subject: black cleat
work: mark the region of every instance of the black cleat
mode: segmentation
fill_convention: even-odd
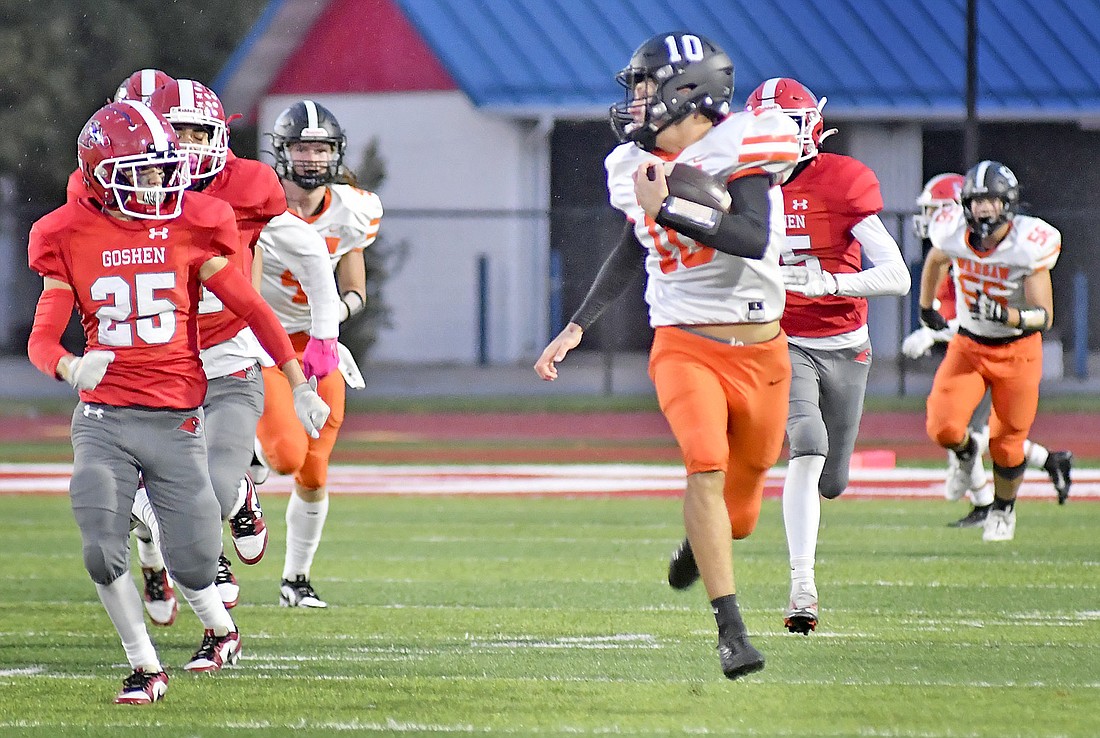
[[[987,518],[992,507],[992,504],[983,506],[974,506],[968,514],[962,518],[954,522],[948,523],[948,527],[959,528],[969,528],[982,526]]]
[[[689,540],[685,538],[671,556],[668,572],[668,582],[671,587],[678,590],[686,589],[696,582],[700,575]]]
[[[1046,470],[1057,493],[1058,504],[1064,505],[1069,497],[1071,482],[1070,474],[1072,469],[1073,455],[1071,451],[1056,451],[1049,453],[1048,458],[1043,468]]]
[[[762,670],[765,664],[764,656],[748,641],[748,637],[746,633],[725,637],[719,632],[718,651],[721,667],[724,674],[729,680],[734,680],[746,675]]]

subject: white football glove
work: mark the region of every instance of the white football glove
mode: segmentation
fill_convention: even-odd
[[[85,391],[95,389],[102,380],[110,364],[115,358],[115,353],[111,351],[93,350],[70,361],[67,382],[79,391]]]
[[[319,438],[319,432],[327,420],[330,414],[330,408],[316,392],[317,384],[317,377],[312,377],[305,383],[300,384],[293,388],[293,401],[296,414],[309,435],[313,438]]]
[[[902,353],[907,357],[911,359],[917,359],[927,354],[936,341],[933,331],[926,326],[922,325],[907,336],[903,341],[901,348]]]
[[[837,280],[833,274],[819,269],[811,269],[803,266],[793,265],[781,265],[780,269],[785,288],[788,291],[799,293],[811,298],[837,294],[838,290]]]

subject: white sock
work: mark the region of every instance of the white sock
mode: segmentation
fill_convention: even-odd
[[[216,635],[221,636],[236,630],[236,626],[221,600],[216,587],[213,583],[198,591],[187,588],[177,582],[175,586],[183,595],[205,628],[213,630]]]
[[[988,483],[979,490],[971,490],[970,494],[973,505],[977,507],[984,507],[992,504],[994,497],[994,487],[992,483]]]
[[[1028,439],[1024,441],[1024,447],[1025,459],[1028,466],[1037,469],[1044,469],[1044,466],[1047,462],[1049,455],[1048,449],[1039,444]]]
[[[160,541],[159,525],[149,499],[146,488],[142,485],[137,490],[132,508],[132,515],[138,520],[138,524],[134,531],[137,541],[137,550],[139,559],[143,567],[159,570],[165,567],[162,555],[159,547]]]
[[[292,493],[286,511],[287,536],[286,553],[282,578],[291,580],[300,575],[308,578],[314,556],[319,545],[329,505],[327,496],[319,502],[305,502],[296,493]]]
[[[145,624],[142,600],[132,578],[128,571],[108,585],[96,584],[97,593],[121,640],[129,664],[133,669],[141,668],[148,672],[160,672],[162,668]]]
[[[798,579],[813,578],[820,516],[819,480],[826,460],[824,456],[812,455],[793,458],[789,462],[783,488],[782,499],[783,516],[790,558],[792,580]]]

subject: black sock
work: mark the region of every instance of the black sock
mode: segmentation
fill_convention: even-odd
[[[992,508],[995,510],[1010,511],[1014,509],[1015,499],[1008,500],[1000,498],[995,498],[992,504]]]
[[[976,442],[972,436],[969,436],[966,445],[960,450],[953,451],[960,461],[966,462],[973,458],[977,450],[977,446]]]
[[[731,594],[711,600],[712,609],[720,633],[743,634],[745,629],[737,603],[736,594]]]

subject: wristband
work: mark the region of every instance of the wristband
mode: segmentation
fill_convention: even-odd
[[[1045,330],[1048,326],[1049,316],[1045,308],[1039,307],[1031,307],[1019,310],[1019,328],[1027,330]]]
[[[341,295],[341,317],[339,322],[342,323],[354,316],[363,311],[365,307],[365,303],[361,295],[357,292],[353,290],[349,290]]]

